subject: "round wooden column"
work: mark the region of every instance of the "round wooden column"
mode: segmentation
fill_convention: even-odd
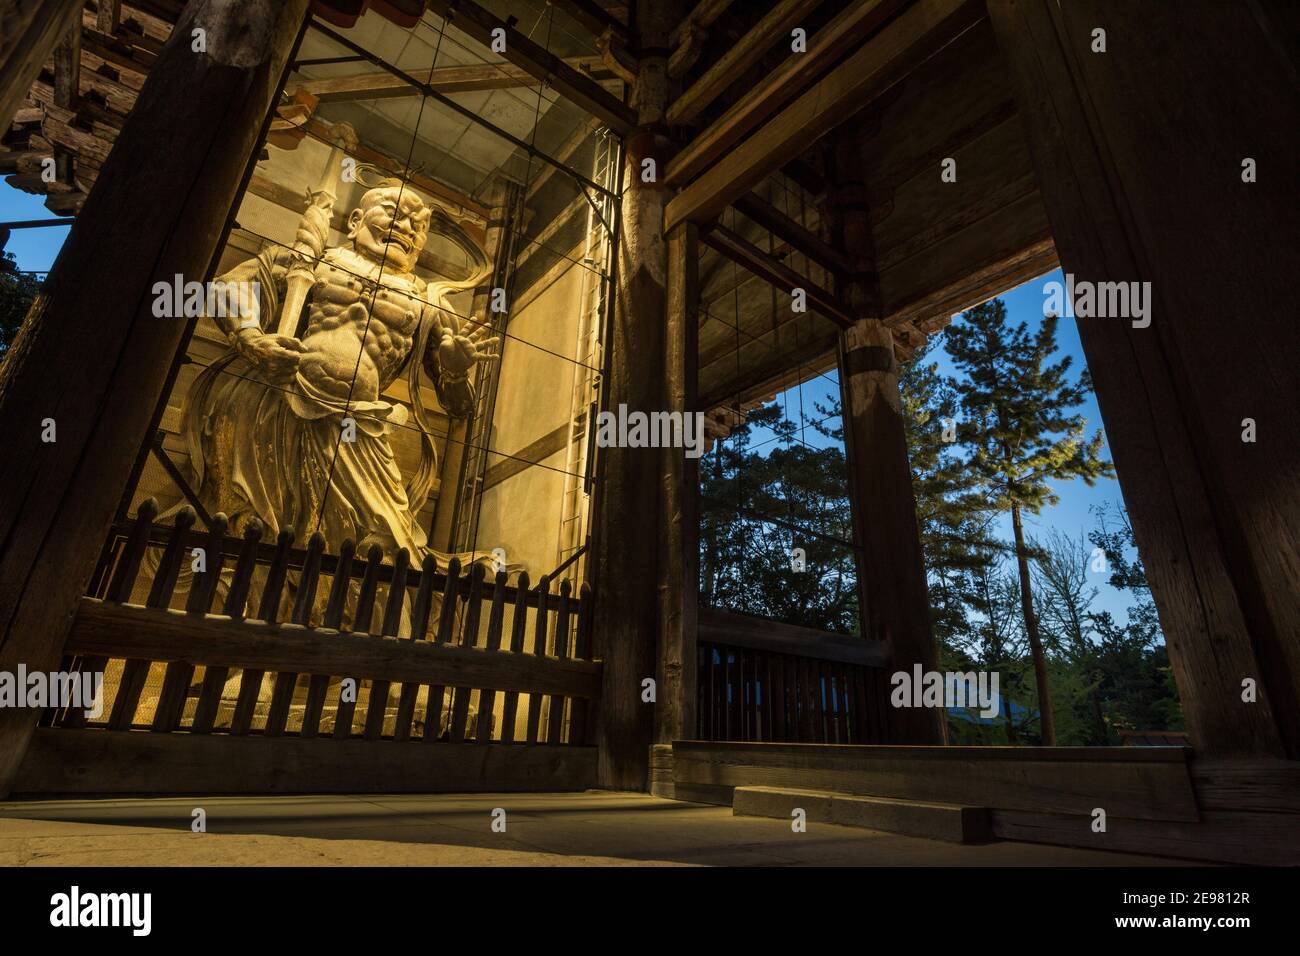
[[[308,0],[192,0],[161,51],[97,181],[0,372],[0,570],[0,671],[57,669],[67,635],[176,356],[189,337],[190,324],[184,318],[157,318],[152,311],[154,283],[206,279],[214,266],[229,217],[285,75],[288,60],[306,17]],[[39,714],[33,710],[0,708],[0,797],[9,793]],[[41,440],[45,419],[54,419],[57,441]],[[195,30],[204,30],[206,53],[193,52]]]

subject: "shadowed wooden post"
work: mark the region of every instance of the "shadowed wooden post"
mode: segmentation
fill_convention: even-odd
[[[310,538],[303,566],[298,579],[291,619],[292,624],[304,628],[309,626],[311,613],[314,608],[325,541],[322,532],[316,531]],[[279,736],[284,732],[298,681],[298,674],[294,672],[282,672],[276,675],[264,733],[268,737]]]
[[[389,587],[381,629],[382,636],[397,636],[406,594],[406,584],[410,557],[408,549],[402,548],[397,554]],[[368,701],[364,736],[371,741],[381,738],[385,718],[391,682],[376,680],[372,682]]]
[[[153,65],[89,196],[0,371],[0,501],[23,503],[0,511],[0,670],[57,668],[78,601],[85,591],[178,352],[182,350],[195,320],[154,316],[154,283],[205,279],[213,270],[234,200],[252,161],[306,14],[308,0],[196,0],[188,4]],[[7,794],[40,714],[37,709],[0,708],[0,796]],[[41,422],[54,419],[58,441],[43,442]],[[192,50],[195,29],[207,31],[207,52]],[[17,74],[0,85],[6,92],[28,88]],[[41,49],[25,48],[26,54],[45,59]]]
[[[201,616],[208,614],[224,563],[223,548],[228,519],[222,512],[213,516],[206,539],[201,547],[205,570],[192,574],[186,610],[189,614]],[[180,725],[194,673],[194,664],[178,660],[167,665],[153,721],[153,730],[157,732],[172,732]]]
[[[699,457],[688,457],[684,448],[661,449],[658,562],[659,630],[656,676],[655,741],[660,744],[696,737],[696,676],[697,650]],[[683,421],[697,410],[699,259],[698,229],[693,223],[683,223],[668,235],[663,409],[683,415]],[[704,437],[700,428],[698,452],[702,453]]]
[[[528,596],[530,580],[527,571],[522,571],[516,581],[516,599],[513,611],[509,651],[514,654],[524,653],[524,646],[528,607]],[[500,739],[504,743],[513,743],[518,709],[519,695],[518,691],[508,691],[504,697],[502,728]]]
[[[259,603],[256,620],[276,621],[288,567],[289,555],[294,537],[294,528],[286,527],[279,532],[275,549]],[[237,735],[247,734],[250,729],[265,674],[262,669],[245,669],[241,675],[240,686],[232,719],[231,733]]]
[[[177,513],[171,536],[159,562],[146,604],[149,608],[165,608],[169,605],[185,555],[187,534],[197,519],[195,511],[187,505]],[[133,722],[138,703],[150,670],[150,660],[128,659],[124,665],[109,722],[110,730],[129,730]]]
[[[639,790],[647,786],[651,746],[654,740],[654,706],[642,701],[642,682],[655,675],[658,640],[657,549],[642,546],[640,525],[659,510],[658,449],[608,447],[600,450],[597,515],[593,531],[593,565],[597,568],[595,621],[596,655],[604,661],[602,694],[595,731],[599,750],[599,785],[610,789]],[[663,408],[666,246],[663,235],[663,217],[668,195],[665,178],[670,143],[665,122],[668,99],[667,61],[671,32],[681,18],[677,3],[638,3],[631,27],[633,45],[642,51],[633,88],[638,125],[627,137],[622,183],[621,230],[615,250],[617,282],[609,365],[605,372],[605,408],[649,412]]]
[[[1295,264],[1300,258],[1295,219],[1300,178],[1300,98],[1286,40],[1294,38],[1293,5],[1200,3],[1133,5],[1082,0],[988,0],[988,14],[1003,55],[1061,264],[1073,289],[1146,289],[1146,313],[1076,319],[1136,542],[1159,614],[1192,744],[1198,754],[1300,757],[1300,402],[1300,327],[1295,320]],[[1109,49],[1094,53],[1098,26],[1109,33]],[[1245,440],[1246,418],[1259,429],[1254,441]]]
[[[367,555],[367,562],[360,587],[353,625],[353,631],[368,636],[372,633],[375,601],[379,572],[383,559],[382,549],[377,545],[371,545]],[[345,698],[345,685],[341,680],[333,735],[335,739],[346,739],[351,736],[353,720],[361,688],[359,679],[342,674],[343,680],[353,680],[355,685],[350,700]]]
[[[463,628],[460,642],[463,647],[474,647],[477,643],[479,622],[481,617],[482,587],[486,572],[483,565],[475,563],[470,572],[470,582]],[[459,686],[454,689],[450,730],[451,742],[456,743],[464,742],[467,726],[469,706],[473,688],[466,686]]]
[[[150,497],[139,506],[134,524],[120,555],[104,600],[116,603],[126,603],[130,598],[158,511],[158,502]],[[108,659],[100,655],[82,658],[79,667],[82,672],[103,672]],[[63,716],[62,725],[66,727],[82,727],[86,725],[85,709],[71,709]]]
[[[856,272],[837,281],[837,292],[860,319],[840,334],[839,373],[855,541],[862,636],[891,643],[890,671],[910,671],[918,663],[928,672],[937,667],[937,654],[931,629],[929,600],[912,484],[892,330],[882,321],[879,281],[874,269],[874,249],[866,201],[865,168],[851,129],[834,137],[828,151],[829,178],[826,220],[834,241],[854,261]],[[942,709],[901,707],[892,711],[889,744],[938,744],[943,742]],[[827,728],[822,723],[822,678],[813,674],[817,740],[824,740]]]
[[[486,641],[486,650],[493,652],[500,651],[504,614],[505,593],[508,574],[503,568],[497,572],[494,579],[494,587],[490,610]],[[494,689],[485,688],[480,690],[480,703],[475,736],[476,742],[482,744],[490,742],[492,727],[492,715],[495,705],[496,693]]]
[[[581,660],[589,660],[592,652],[592,636],[591,632],[592,612],[592,590],[589,584],[584,582],[579,589],[580,598],[574,657]],[[569,743],[573,745],[586,745],[588,741],[588,717],[592,706],[590,701],[575,698],[571,703],[571,724],[569,738]]]
[[[449,643],[453,634],[459,591],[461,587],[461,566],[458,558],[452,558],[449,563],[443,594],[438,626],[435,639],[438,644]],[[424,742],[436,742],[440,735],[445,693],[445,685],[430,685],[427,699],[425,729],[423,738]]]
[[[322,622],[322,627],[334,630],[339,630],[350,589],[352,569],[355,555],[355,542],[351,539],[345,539],[341,546]],[[310,678],[300,737],[310,738],[318,735],[320,721],[327,696],[330,678],[329,674],[313,674]]]
[[[561,581],[559,598],[557,606],[556,625],[554,644],[554,655],[562,660],[568,656],[571,583],[566,579]],[[547,736],[547,743],[554,745],[561,743],[565,698],[561,695],[552,695],[550,699]]]
[[[533,649],[533,654],[537,656],[545,656],[549,624],[549,605],[550,601],[549,588],[550,581],[549,576],[544,574],[539,581],[537,589],[537,603]],[[543,699],[539,694],[529,693],[529,709],[526,725],[526,742],[537,743]]]
[[[420,582],[411,616],[409,640],[422,641],[429,638],[428,628],[437,573],[437,558],[429,553],[422,562]],[[420,684],[406,681],[401,686],[395,720],[394,739],[398,741],[409,740]]]
[[[264,528],[261,522],[255,518],[248,521],[245,527],[242,546],[237,559],[229,591],[222,612],[234,620],[243,620],[257,556],[257,551]],[[229,667],[213,665],[205,668],[204,678],[191,730],[195,733],[205,733],[211,730],[220,707],[221,697],[229,675]]]

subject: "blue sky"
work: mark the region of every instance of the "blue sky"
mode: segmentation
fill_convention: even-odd
[[[1100,481],[1090,489],[1082,481],[1059,482],[1054,486],[1061,500],[1056,506],[1044,509],[1043,514],[1026,516],[1027,533],[1038,536],[1055,527],[1075,537],[1097,526],[1089,508],[1108,503],[1113,510],[1123,506],[1118,483],[1114,479]],[[13,230],[6,250],[15,254],[20,270],[49,271],[67,234],[69,226]],[[1059,269],[1003,294],[1010,322],[1026,321],[1032,329],[1042,318],[1044,301],[1043,284],[1054,279],[1063,282]],[[807,417],[816,419],[815,403],[826,404],[838,387],[834,374],[814,378],[778,396],[791,420],[799,421],[800,401]],[[0,221],[43,219],[55,216],[44,205],[41,197],[27,194],[6,185],[0,185]],[[1121,621],[1126,619],[1125,609],[1130,602],[1128,595],[1109,586],[1104,575],[1095,575],[1098,592],[1096,610],[1109,610]],[[1086,365],[1074,322],[1066,319],[1058,324],[1058,342],[1061,353],[1074,357],[1072,372],[1076,374]],[[1103,425],[1094,397],[1090,396],[1081,410],[1088,421],[1088,434]],[[953,374],[953,369],[941,346],[930,352],[943,374]],[[1010,518],[1006,517],[1000,520],[996,532],[1007,541],[1011,538]],[[809,426],[804,433],[804,440],[817,446],[827,442]],[[754,443],[764,441],[764,435],[755,434]]]
[[[1090,508],[1108,504],[1113,513],[1123,507],[1118,481],[1106,478],[1090,488],[1081,481],[1067,481],[1052,483],[1060,502],[1043,510],[1040,515],[1025,515],[1026,531],[1029,536],[1042,536],[1054,527],[1076,538],[1098,526]],[[1005,302],[1010,323],[1026,322],[1032,331],[1042,321],[1045,298],[1042,286],[1049,281],[1064,281],[1059,269],[1026,283],[999,296]],[[835,373],[811,379],[777,396],[792,421],[800,421],[800,403],[807,417],[816,418],[815,404],[826,405],[838,388]],[[1099,591],[1093,609],[1110,611],[1120,622],[1127,620],[1126,608],[1132,603],[1131,596],[1110,586],[1104,574],[1096,574],[1092,580]],[[1071,376],[1076,377],[1086,364],[1074,320],[1062,319],[1058,324],[1058,354],[1072,356]],[[1104,425],[1094,395],[1090,395],[1079,411],[1086,419],[1088,436]],[[941,374],[954,375],[955,371],[940,341],[929,354],[929,360],[938,363]],[[994,527],[995,533],[1008,542],[1012,539],[1011,521],[1009,515],[1000,518]],[[809,426],[802,437],[810,444],[822,446],[829,442]],[[759,434],[755,431],[754,444],[770,439],[770,433]],[[1103,453],[1109,458],[1109,448]]]
[[[48,271],[57,255],[68,232],[69,226],[45,227],[13,230],[4,251],[13,253],[17,260],[19,269],[33,271]],[[6,184],[0,184],[0,222],[49,219],[57,216],[44,206],[44,197],[24,193]]]

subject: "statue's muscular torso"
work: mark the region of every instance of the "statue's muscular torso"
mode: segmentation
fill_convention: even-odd
[[[316,266],[314,285],[309,295],[308,324],[301,338],[304,349],[299,368],[301,375],[321,391],[345,399],[372,401],[395,379],[410,352],[424,305],[421,300],[425,290],[419,280],[409,275],[381,275],[378,264],[348,249],[330,249]]]

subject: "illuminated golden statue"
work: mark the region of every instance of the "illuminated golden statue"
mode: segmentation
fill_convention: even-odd
[[[260,518],[271,538],[283,527],[294,527],[299,545],[318,528],[334,553],[345,538],[354,540],[361,555],[374,543],[390,554],[405,547],[416,566],[430,550],[418,517],[436,474],[436,460],[419,393],[420,369],[424,369],[448,415],[465,418],[474,408],[475,394],[469,375],[476,364],[497,358],[486,322],[469,329],[451,312],[444,293],[482,279],[483,268],[469,281],[426,282],[412,273],[435,220],[445,226],[451,219],[399,181],[386,179],[367,191],[346,221],[348,246],[324,248],[334,199],[332,186],[314,191],[293,247],[271,247],[218,279],[231,291],[257,283],[257,308],[251,316],[230,308],[213,318],[231,342],[232,350],[198,376],[185,401],[183,424],[198,496],[210,512],[225,511],[236,536],[249,518]],[[420,432],[421,464],[410,482],[404,484],[388,436],[402,426]],[[408,422],[407,408],[382,399],[382,392],[405,373],[415,419]],[[302,336],[294,337],[304,303],[308,314]]]

